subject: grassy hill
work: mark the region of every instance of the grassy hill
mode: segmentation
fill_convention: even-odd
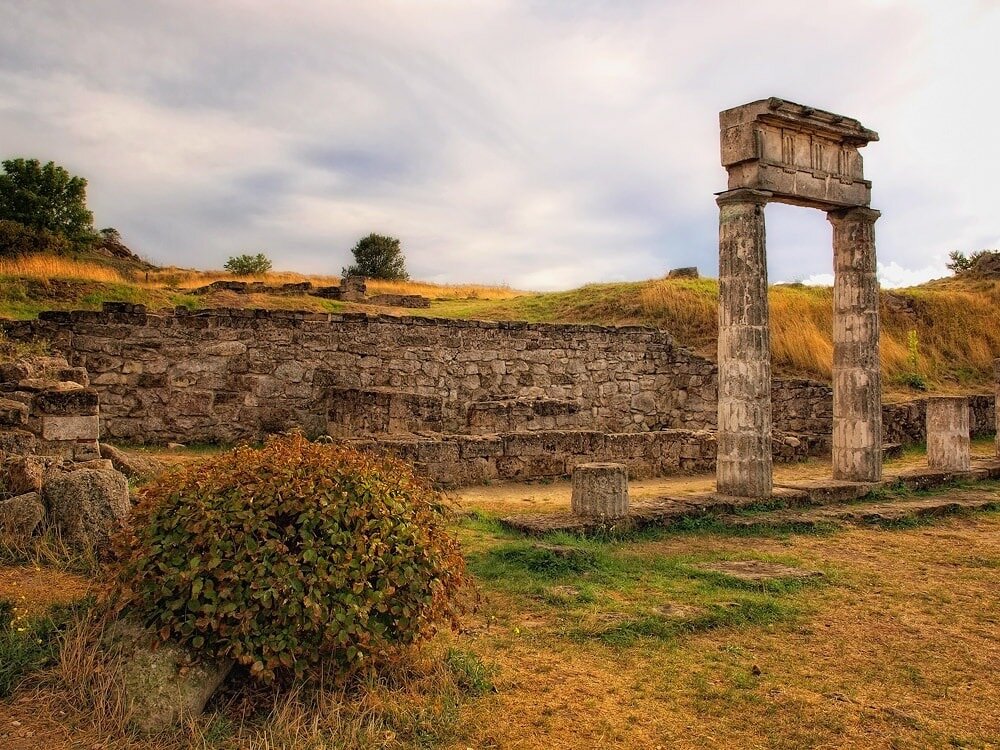
[[[712,279],[686,279],[588,285],[566,292],[541,293],[519,292],[508,288],[471,285],[438,285],[416,282],[369,282],[369,291],[420,294],[433,299],[430,310],[384,309],[380,311],[468,319],[610,324],[645,324],[669,330],[682,345],[714,358],[716,331],[717,283]],[[891,395],[911,395],[922,380],[934,392],[981,391],[992,387],[992,359],[1000,355],[1000,280],[953,278],[881,293],[882,357],[886,392]],[[0,263],[0,317],[29,318],[46,309],[97,309],[107,299],[144,303],[152,309],[182,305],[193,308],[246,306],[319,311],[373,310],[372,306],[359,306],[312,297],[218,293],[194,296],[192,289],[232,275],[172,268],[156,269],[113,267],[95,260],[37,256]],[[773,364],[778,373],[829,381],[832,361],[832,289],[792,284],[771,287]],[[312,277],[291,273],[274,273],[255,278],[273,284],[306,280],[319,284],[335,284],[337,277]]]

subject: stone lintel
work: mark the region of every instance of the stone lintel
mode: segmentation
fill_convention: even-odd
[[[752,102],[720,112],[720,127],[725,129],[756,121],[765,122],[788,128],[823,134],[835,140],[839,140],[857,147],[862,147],[868,143],[879,140],[878,133],[865,127],[856,119],[812,107],[802,105],[775,97]]]

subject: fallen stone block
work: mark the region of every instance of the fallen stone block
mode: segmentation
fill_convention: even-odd
[[[131,505],[127,480],[121,472],[101,468],[65,468],[61,466],[53,466],[45,474],[43,480],[43,497],[53,522],[60,530],[65,540],[74,546],[90,548],[98,552],[107,549],[111,536],[126,523]]]
[[[164,468],[162,463],[153,458],[133,453],[129,453],[106,443],[101,443],[99,447],[101,457],[109,460],[115,469],[126,475],[129,479],[148,479],[161,472]]]
[[[225,679],[234,664],[233,660],[206,657],[176,643],[161,641],[156,634],[130,622],[122,622],[111,628],[105,646],[120,654],[121,674],[131,720],[137,729],[145,733],[152,733],[177,728],[184,720],[201,715],[207,702]]]
[[[0,502],[0,532],[19,537],[25,537],[30,536],[42,521],[45,515],[45,509],[37,492],[30,492]]]

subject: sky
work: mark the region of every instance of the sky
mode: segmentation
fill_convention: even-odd
[[[884,286],[908,285],[946,274],[947,253],[1000,247],[999,175],[1000,3],[992,1],[790,0],[357,0],[353,1],[149,0],[0,0],[0,156],[50,159],[89,179],[88,197],[99,227],[115,226],[132,249],[159,264],[218,269],[232,254],[265,252],[280,270],[338,274],[356,240],[372,231],[401,238],[411,276],[429,281],[503,283],[522,289],[568,289],[585,283],[660,277],[670,268],[695,265],[705,276],[717,275],[717,210],[713,195],[727,186],[719,158],[718,111],[772,95],[857,118],[882,138],[864,149],[865,175],[873,182],[872,205],[883,213],[876,227],[880,277]],[[833,279],[829,224],[818,210],[770,205],[766,213],[770,280],[828,283]]]

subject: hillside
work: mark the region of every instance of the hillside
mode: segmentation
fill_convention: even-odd
[[[71,260],[59,257],[39,256],[0,263],[0,317],[31,318],[44,309],[98,309],[105,300],[121,300],[145,304],[152,309],[182,305],[192,309],[241,306],[337,312],[351,309],[467,319],[609,324],[643,324],[667,329],[683,345],[712,358],[715,350],[717,285],[714,279],[685,279],[589,285],[566,292],[541,293],[519,292],[508,288],[467,285],[446,286],[414,282],[369,282],[370,293],[420,294],[432,299],[430,310],[412,310],[356,305],[309,296],[239,295],[228,292],[194,295],[191,290],[231,275],[187,270],[114,267],[96,260]],[[935,392],[981,391],[992,387],[992,359],[1000,355],[1000,280],[991,279],[950,278],[907,289],[884,291],[881,298],[883,367],[886,393],[895,396],[913,395],[922,383]],[[791,284],[771,287],[773,361],[776,372],[829,381],[832,358],[832,289]],[[290,273],[274,273],[258,279],[273,284],[310,280],[317,284],[336,284],[337,277],[312,277]]]

